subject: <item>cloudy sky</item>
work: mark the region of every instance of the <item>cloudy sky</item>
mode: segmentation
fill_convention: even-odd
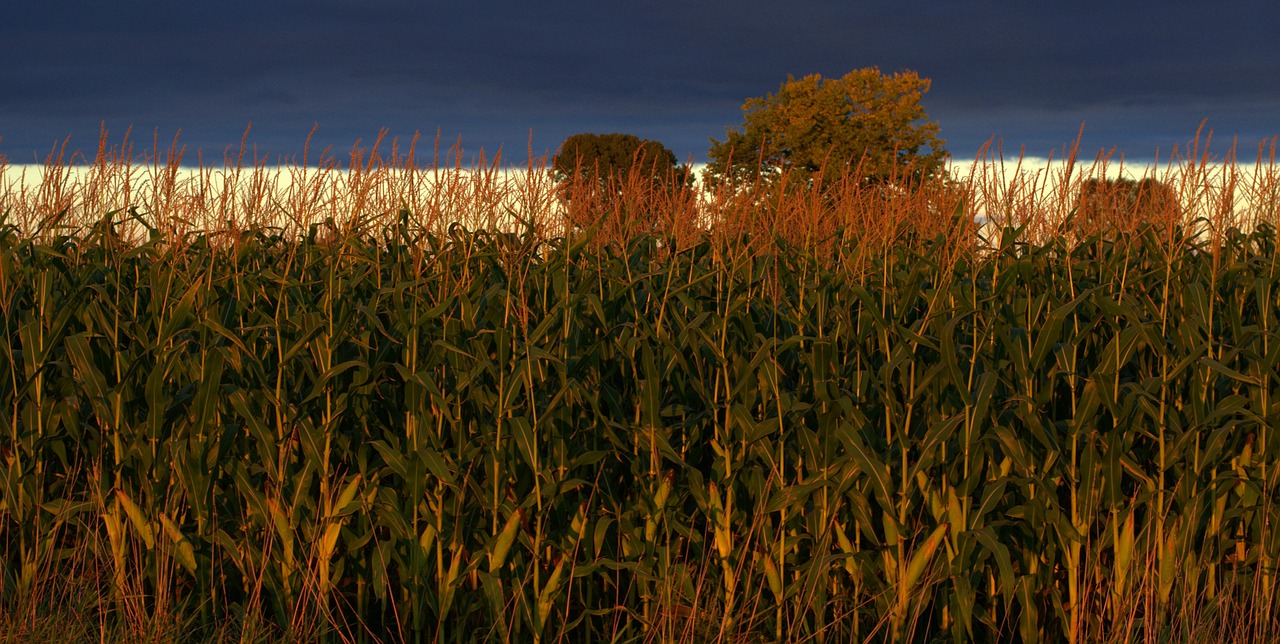
[[[1259,142],[1280,134],[1280,9],[1264,2],[1000,2],[971,0],[791,1],[465,2],[286,0],[170,2],[50,0],[6,3],[0,14],[0,152],[13,163],[33,162],[69,135],[71,148],[95,151],[102,122],[116,144],[129,126],[138,146],[166,145],[179,131],[190,163],[200,148],[207,162],[222,159],[252,121],[249,141],[266,158],[299,156],[314,124],[311,158],[328,145],[343,158],[358,139],[370,142],[383,127],[404,142],[420,130],[429,144],[438,130],[447,144],[461,137],[467,160],[482,148],[519,164],[526,160],[530,134],[535,155],[553,151],[567,135],[578,132],[625,132],[662,141],[683,160],[704,161],[711,137],[722,138],[726,126],[741,124],[743,100],[775,91],[789,74],[837,77],[860,67],[877,66],[885,73],[908,68],[933,81],[923,103],[956,160],[971,159],[985,140],[999,138],[1007,155],[1059,153],[1084,124],[1082,147],[1090,155],[1112,146],[1132,160],[1148,159],[1190,141],[1204,118],[1214,133],[1215,150],[1224,151],[1237,136],[1243,157],[1253,160]]]

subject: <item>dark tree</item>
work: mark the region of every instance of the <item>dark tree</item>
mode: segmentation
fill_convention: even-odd
[[[567,138],[554,158],[553,167],[557,182],[564,182],[575,177],[587,177],[605,184],[612,180],[615,184],[625,180],[632,171],[640,172],[647,179],[664,186],[688,186],[691,181],[688,167],[679,164],[674,153],[658,141],[642,139],[634,135],[617,133],[604,134],[578,133]]]
[[[687,197],[693,182],[692,172],[687,165],[678,164],[675,154],[659,142],[621,133],[604,134],[580,133],[567,138],[553,160],[553,169],[560,197],[568,207],[567,215],[575,226],[586,227],[609,213],[615,215],[608,226],[609,230],[656,232],[670,227],[670,205],[672,198]]]
[[[1083,236],[1098,234],[1108,236],[1116,232],[1135,232],[1149,226],[1156,226],[1158,230],[1166,231],[1171,223],[1176,224],[1179,217],[1178,195],[1171,187],[1153,178],[1146,178],[1140,181],[1128,179],[1089,179],[1083,182],[1077,196],[1076,213],[1076,230]]]

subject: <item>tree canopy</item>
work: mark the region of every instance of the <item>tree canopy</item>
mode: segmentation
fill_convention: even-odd
[[[838,79],[825,79],[816,74],[797,79],[790,76],[777,93],[747,100],[742,107],[745,119],[741,127],[727,128],[725,141],[712,140],[706,177],[712,184],[724,181],[753,181],[759,176],[769,180],[785,171],[798,173],[811,180],[821,172],[827,181],[856,172],[868,181],[883,182],[933,175],[942,169],[946,154],[937,123],[929,121],[919,99],[928,91],[931,82],[911,70],[887,75],[872,67],[853,71]]]
[[[679,165],[674,153],[658,141],[643,139],[631,134],[613,133],[608,134],[581,133],[572,135],[565,140],[552,162],[556,180],[562,182],[577,176],[589,177],[600,181],[602,185],[610,180],[622,180],[633,171],[638,171],[656,183],[663,185],[687,185],[690,180],[687,166]]]
[[[659,142],[619,133],[604,134],[580,133],[568,137],[553,160],[553,169],[560,197],[567,206],[567,218],[577,226],[588,226],[599,222],[605,213],[614,213],[605,224],[606,231],[641,230],[655,232],[668,228],[672,217],[671,204],[688,198],[693,182],[692,172],[687,165],[678,164],[675,154]]]
[[[1077,195],[1076,220],[1077,231],[1085,235],[1101,233],[1105,236],[1114,231],[1133,231],[1148,225],[1154,225],[1162,229],[1177,221],[1179,205],[1177,194],[1171,187],[1153,178],[1147,178],[1136,182],[1130,179],[1099,179],[1093,178],[1083,182]]]

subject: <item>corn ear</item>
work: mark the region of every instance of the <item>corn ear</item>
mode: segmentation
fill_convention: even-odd
[[[165,513],[160,513],[159,517],[164,530],[176,546],[175,558],[188,572],[195,573],[197,568],[194,549],[191,543],[187,538]]]
[[[145,518],[139,508],[123,490],[117,489],[115,496],[124,510],[134,528],[137,533],[143,540],[148,550],[154,549],[154,534],[150,524]]]
[[[783,602],[784,588],[778,569],[769,553],[764,553],[762,557],[765,575],[767,583],[777,602]]]
[[[936,527],[919,549],[914,552],[907,566],[904,582],[908,590],[908,594],[914,589],[924,571],[931,561],[937,549],[942,542],[950,525],[944,522]]]
[[[498,535],[489,562],[489,573],[496,573],[504,565],[516,538],[524,513],[524,508],[517,508]]]
[[[538,609],[539,625],[545,626],[547,620],[554,605],[559,589],[566,560],[565,555],[560,555],[555,566],[544,587],[538,595]]]

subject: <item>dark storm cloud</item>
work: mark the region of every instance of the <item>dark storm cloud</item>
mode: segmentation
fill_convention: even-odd
[[[1086,122],[1084,149],[1114,146],[1136,158],[1190,139],[1204,117],[1220,141],[1238,135],[1248,146],[1280,132],[1280,58],[1271,54],[1277,12],[1254,3],[1140,3],[1081,2],[1058,6],[971,1],[889,2],[808,2],[590,3],[333,2],[107,3],[57,0],[4,9],[0,17],[0,151],[15,161],[30,161],[67,136],[83,150],[96,147],[99,124],[105,121],[114,138],[132,125],[134,139],[167,141],[181,128],[181,142],[215,157],[239,142],[247,122],[254,122],[250,140],[266,155],[298,154],[313,124],[320,125],[313,148],[331,145],[344,152],[359,138],[369,141],[382,127],[404,140],[417,131],[450,142],[460,135],[467,150],[504,148],[508,159],[522,161],[531,129],[535,153],[544,153],[577,131],[623,131],[661,140],[684,158],[704,157],[709,140],[740,121],[742,100],[775,90],[788,74],[836,76],[863,66],[916,70],[934,83],[924,102],[956,157],[970,157],[988,137],[1002,137],[1005,149],[1040,155],[1062,148]]]

